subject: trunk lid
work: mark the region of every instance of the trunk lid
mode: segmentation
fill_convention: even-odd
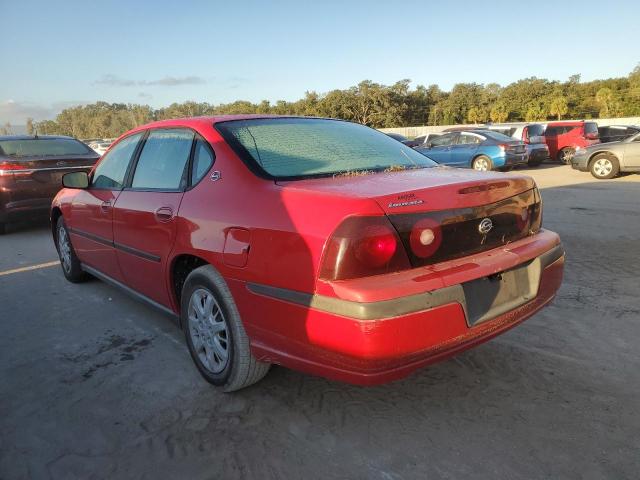
[[[429,168],[358,176],[344,176],[292,181],[278,181],[277,184],[293,190],[304,190],[331,195],[359,198],[373,199],[387,215],[402,213],[425,212],[469,207],[493,203],[502,199],[510,197],[534,188],[535,184],[530,177],[523,175],[492,172],[478,172],[470,170],[444,167]]]

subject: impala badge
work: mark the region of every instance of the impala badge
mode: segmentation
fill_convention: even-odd
[[[491,219],[487,217],[488,218],[485,218],[479,223],[478,228],[479,233],[483,235],[487,235],[492,229],[493,228],[493,224]]]

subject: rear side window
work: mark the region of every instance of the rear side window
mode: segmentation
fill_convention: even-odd
[[[122,140],[111,149],[102,159],[97,166],[93,174],[92,181],[92,187],[107,189],[123,189],[125,175],[133,154],[143,134],[137,133]]]
[[[457,143],[461,145],[475,144],[479,144],[482,140],[478,136],[467,134],[461,134],[458,139]]]
[[[210,148],[207,144],[206,141],[201,138],[197,138],[194,153],[191,177],[191,185],[195,185],[204,176],[214,163],[214,155]]]
[[[20,139],[10,140],[0,140],[0,148],[3,154],[10,157],[51,156],[85,155],[93,152],[85,145],[79,141],[69,138],[50,138],[43,137],[39,138]]]
[[[533,124],[527,126],[527,138],[538,136],[543,136],[545,131],[544,126],[539,124]]]
[[[137,163],[131,187],[137,189],[178,190],[184,187],[185,173],[194,137],[194,132],[184,129],[166,129],[161,130],[152,130],[145,141]]]

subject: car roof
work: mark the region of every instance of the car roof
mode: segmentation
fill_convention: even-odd
[[[575,126],[580,125],[586,123],[596,123],[596,121],[594,120],[579,120],[575,121],[562,121],[548,122],[547,125],[548,127],[553,126]]]
[[[132,129],[131,131],[136,131],[151,128],[175,126],[200,126],[205,125],[209,126],[213,124],[229,121],[233,121],[255,119],[288,118],[325,119],[329,120],[342,121],[344,120],[332,119],[320,117],[313,117],[289,115],[248,114],[238,114],[234,115],[203,116],[195,117],[189,117],[169,119],[152,122]]]

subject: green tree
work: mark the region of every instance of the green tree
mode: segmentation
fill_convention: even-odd
[[[531,122],[540,121],[546,120],[547,114],[546,108],[544,106],[541,102],[531,102],[528,107],[526,112],[525,119],[527,122]]]
[[[507,121],[509,117],[509,109],[505,101],[498,101],[492,108],[490,112],[490,117],[492,121],[498,123],[502,123]]]
[[[566,115],[569,110],[568,106],[567,101],[564,96],[558,96],[553,98],[550,104],[549,109],[549,113],[556,116],[559,121],[562,117],[562,116]]]

